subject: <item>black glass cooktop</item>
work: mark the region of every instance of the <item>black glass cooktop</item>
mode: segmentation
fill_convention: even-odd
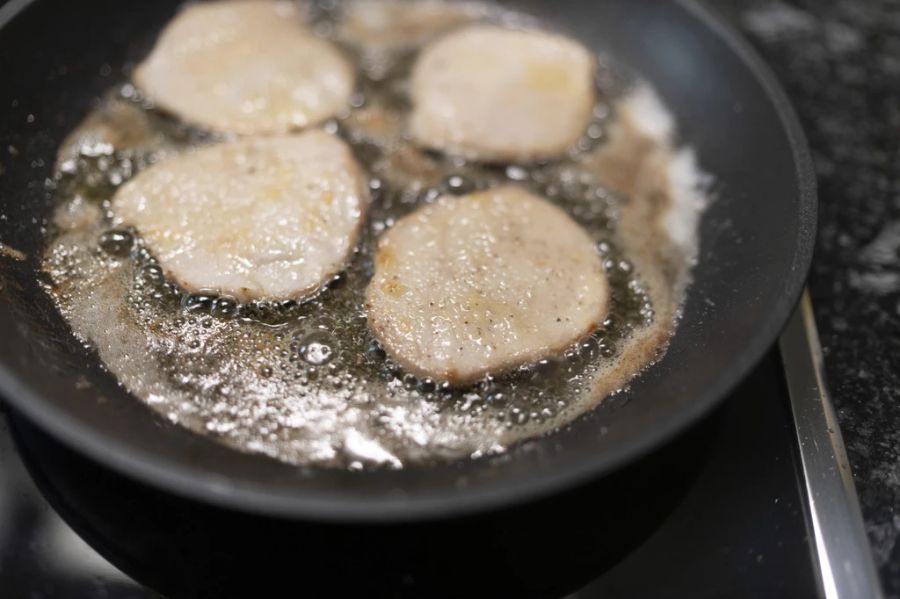
[[[778,352],[774,350],[706,424],[711,443],[694,481],[667,518],[639,547],[571,599],[660,597],[815,597],[821,593],[812,545],[808,533],[803,479],[800,473],[789,400]],[[41,480],[45,473],[35,449],[53,442],[7,413],[0,426],[0,597],[37,598],[135,599],[161,596],[136,582],[111,562],[127,570],[138,567],[142,581],[154,579],[152,556],[139,565],[118,558],[115,548],[142,543],[140,538],[108,539],[83,524],[86,519],[53,489],[52,481],[43,480],[41,486],[66,519],[52,509],[31,476]],[[115,478],[91,477],[83,485],[107,485],[98,491],[116,496]],[[197,591],[184,587],[183,596],[195,596]],[[67,522],[71,522],[89,542],[77,534]],[[204,535],[202,527],[187,534]],[[14,438],[24,441],[18,449]]]

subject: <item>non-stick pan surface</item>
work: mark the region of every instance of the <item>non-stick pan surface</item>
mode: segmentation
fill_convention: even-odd
[[[99,0],[65,2],[12,0],[0,13],[0,241],[27,254],[23,262],[0,256],[0,393],[16,408],[68,445],[123,473],[178,494],[244,511],[309,519],[353,521],[389,521],[470,513],[543,496],[617,469],[677,434],[722,399],[771,345],[799,296],[810,261],[816,209],[813,175],[803,136],[784,96],[758,58],[730,31],[693,3],[667,0],[564,0],[550,3],[531,0],[509,3],[571,33],[650,80],[676,116],[681,140],[693,146],[704,169],[715,177],[715,198],[702,223],[702,248],[682,320],[666,356],[622,393],[557,433],[523,444],[495,458],[385,472],[353,472],[296,468],[266,458],[238,453],[169,423],[126,394],[74,338],[40,287],[36,270],[52,200],[45,187],[60,139],[89,111],[93,101],[147,51],[157,33],[176,8],[179,0],[133,3]]]

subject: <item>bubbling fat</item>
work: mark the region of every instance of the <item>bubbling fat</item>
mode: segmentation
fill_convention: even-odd
[[[235,298],[181,289],[167,278],[135,230],[114,228],[111,198],[118,187],[157,158],[210,142],[207,134],[179,125],[144,103],[131,85],[112,92],[61,149],[57,187],[58,202],[43,264],[50,281],[46,288],[78,338],[97,355],[130,393],[169,420],[241,451],[264,454],[290,463],[349,468],[388,467],[501,452],[514,443],[555,430],[596,405],[660,356],[675,326],[696,247],[697,220],[703,206],[702,181],[689,152],[671,146],[672,119],[648,86],[638,85],[625,95],[599,84],[595,116],[583,139],[564,160],[547,164],[481,165],[417,150],[404,134],[409,66],[415,48],[381,49],[379,62],[359,61],[360,98],[354,111],[324,126],[345,138],[370,176],[371,205],[357,251],[344,272],[306,302],[238,302]],[[564,209],[596,243],[609,283],[609,316],[599,329],[557,356],[459,389],[411,376],[387,356],[368,329],[364,304],[378,238],[399,218],[445,194],[459,195],[514,182]],[[325,35],[340,30],[340,11],[317,14],[314,29]],[[484,10],[496,22],[525,22],[519,17]],[[358,47],[348,44],[344,50],[359,57]]]

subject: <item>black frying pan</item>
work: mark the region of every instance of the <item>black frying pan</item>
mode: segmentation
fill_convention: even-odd
[[[609,475],[673,438],[725,397],[772,344],[799,296],[811,258],[816,214],[813,172],[804,140],[787,100],[758,58],[732,32],[692,2],[664,0],[578,0],[509,2],[517,8],[542,16],[651,80],[676,117],[681,139],[695,148],[704,169],[716,177],[716,199],[702,222],[702,248],[682,320],[666,356],[622,393],[557,433],[520,445],[501,457],[388,472],[354,472],[297,468],[257,456],[240,454],[166,422],[126,394],[73,337],[39,286],[34,271],[43,243],[41,228],[51,209],[51,199],[45,189],[59,143],[127,66],[140,59],[180,2],[176,0],[134,3],[99,0],[66,2],[12,0],[0,12],[0,241],[27,253],[24,263],[0,257],[0,392],[13,407],[67,445],[127,477],[202,503],[296,522],[384,525],[471,517],[544,498]]]

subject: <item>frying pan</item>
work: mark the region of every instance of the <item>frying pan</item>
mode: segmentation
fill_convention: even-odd
[[[96,98],[148,51],[156,35],[178,6],[179,0],[149,2],[14,0],[0,10],[0,242],[26,253],[24,262],[0,257],[0,393],[13,407],[59,441],[110,469],[148,486],[201,503],[243,513],[295,521],[367,526],[434,522],[478,516],[556,496],[585,483],[609,477],[684,431],[727,395],[773,343],[800,294],[810,262],[815,231],[816,205],[813,173],[803,136],[786,98],[761,60],[730,30],[700,6],[686,0],[578,0],[506,2],[512,7],[540,16],[649,80],[675,115],[681,142],[693,146],[703,169],[715,177],[714,199],[701,224],[701,248],[681,320],[666,355],[622,392],[558,432],[518,445],[502,456],[393,471],[356,472],[294,467],[262,457],[235,452],[165,421],[122,390],[93,354],[78,343],[41,289],[35,272],[53,199],[46,188],[59,142],[88,112]]]

